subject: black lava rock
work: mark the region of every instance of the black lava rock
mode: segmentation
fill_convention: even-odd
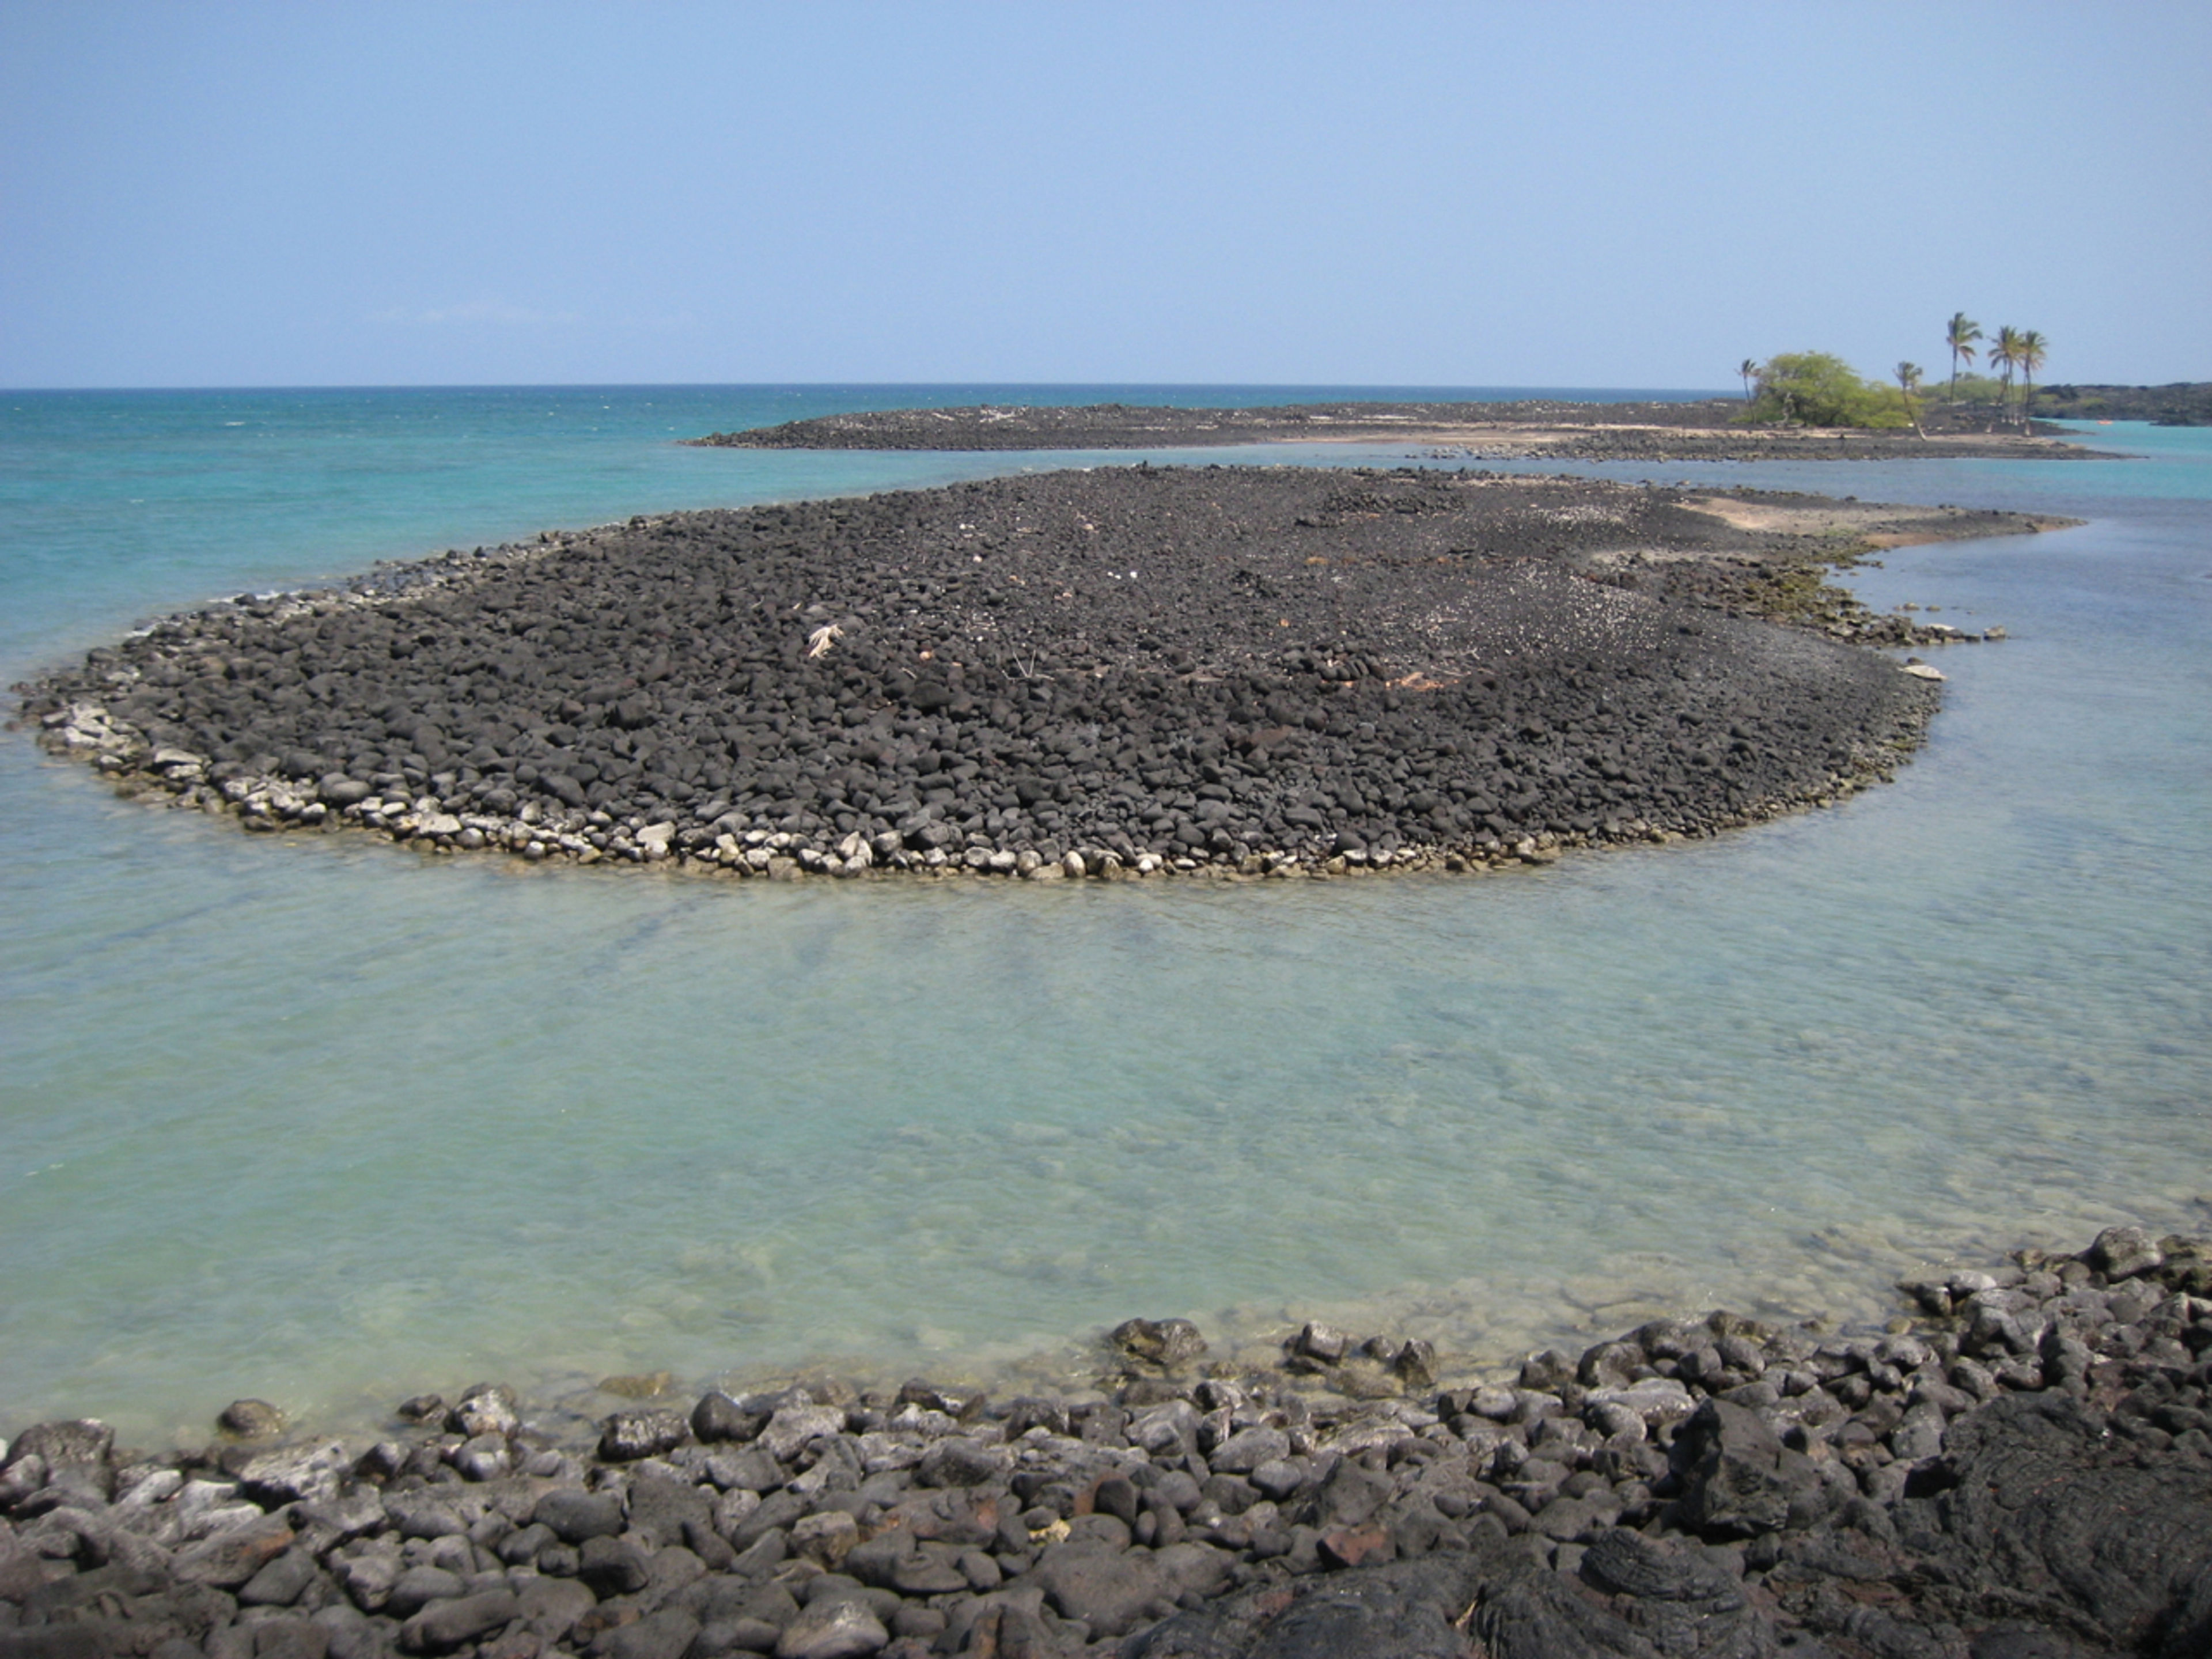
[[[25,690],[45,739],[145,795],[233,811],[255,830],[361,827],[435,849],[489,848],[540,859],[692,864],[771,876],[916,867],[1031,875],[1113,874],[1135,865],[1248,872],[1550,858],[1557,846],[1710,831],[1850,789],[1890,769],[1933,711],[1934,687],[1826,634],[1858,637],[1847,600],[1808,574],[1836,547],[1743,529],[1680,492],[1566,478],[1250,468],[1120,469],[1018,477],[847,501],[672,515],[383,572],[346,590],[173,617]],[[1755,620],[1752,611],[1789,611],[1826,632]]]

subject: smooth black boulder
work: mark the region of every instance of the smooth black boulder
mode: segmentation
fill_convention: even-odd
[[[1771,1426],[1753,1411],[1722,1399],[1708,1398],[1685,1426],[1677,1441],[1678,1455],[1685,1466],[1683,1518],[1697,1529],[1712,1534],[1750,1535],[1782,1529],[1791,1519],[1793,1506],[1820,1488],[1818,1471],[1804,1455],[1784,1446]]]

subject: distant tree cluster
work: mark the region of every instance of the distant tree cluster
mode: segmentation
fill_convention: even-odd
[[[1893,372],[1896,386],[1865,380],[1838,356],[1810,351],[1780,354],[1762,363],[1746,358],[1737,370],[1746,386],[1745,422],[1875,428],[1911,426],[1923,437],[1917,400],[1925,372],[1916,363],[1900,361]],[[1952,362],[1947,402],[1985,405],[2025,426],[2035,376],[2045,362],[2049,343],[2040,333],[2003,325],[1984,349],[1981,326],[1960,311],[1950,319],[1945,335]],[[1982,348],[1997,378],[1960,374],[1961,362],[1971,368]]]
[[[1999,408],[2009,410],[2024,423],[2033,393],[2033,375],[2045,365],[2049,343],[2039,331],[2002,325],[1994,341],[1986,345],[1987,362],[2000,372],[1996,380],[1970,375],[1962,387],[1959,373],[1960,362],[1971,365],[1977,356],[1976,343],[1984,339],[1979,325],[1962,312],[1954,313],[1947,329],[1947,340],[1953,355],[1950,401],[1994,402]],[[2014,373],[2019,374],[2021,389],[2016,400],[2012,392]]]
[[[1841,359],[1831,354],[1810,351],[1779,354],[1761,364],[1746,366],[1748,395],[1746,421],[1823,427],[1894,428],[1905,426],[1911,417],[1888,387],[1865,380]]]

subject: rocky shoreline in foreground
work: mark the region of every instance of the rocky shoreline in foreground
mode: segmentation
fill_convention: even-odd
[[[37,1425],[0,1449],[0,1659],[148,1654],[158,1659],[365,1659],[395,1653],[604,1659],[927,1659],[938,1655],[1121,1659],[2090,1659],[2127,1654],[2189,1659],[2212,1641],[2212,1242],[2111,1228],[2076,1257],[2023,1250],[2007,1267],[1908,1280],[1908,1304],[1881,1334],[1844,1337],[1716,1314],[1653,1322],[1577,1356],[1540,1352],[1489,1383],[1441,1389],[1427,1345],[1304,1326],[1263,1373],[1214,1363],[1188,1322],[1130,1320],[1106,1338],[1096,1388],[1000,1400],[920,1381],[880,1394],[830,1384],[617,1410],[579,1437],[495,1383],[404,1402],[373,1446],[289,1435],[274,1407],[237,1401],[205,1450],[154,1457],[120,1449],[96,1421]],[[666,1379],[609,1379],[608,1389],[649,1395]]]
[[[707,447],[963,452],[1174,448],[1304,441],[1407,443],[1431,455],[1473,459],[1636,461],[1885,460],[1928,459],[2093,459],[2106,454],[2070,441],[2063,430],[1996,431],[1995,412],[1929,405],[1922,411],[1922,432],[1737,424],[1745,405],[1732,398],[1700,401],[1587,404],[1545,399],[1508,403],[1338,403],[1242,408],[1194,408],[1113,404],[1082,406],[995,405],[854,412],[710,435],[689,441]]]
[[[234,818],[252,831],[364,831],[437,853],[491,850],[538,861],[647,865],[742,876],[995,873],[1041,880],[1159,874],[1267,877],[1549,862],[1567,848],[1696,836],[1836,799],[1888,775],[1925,729],[1941,673],[1864,649],[2000,637],[1899,615],[1875,616],[1823,580],[1832,566],[1885,545],[2048,528],[2025,515],[1469,472],[1140,466],[1021,477],[854,499],[667,515],[386,568],[339,590],[238,599],[157,623],[17,690],[46,746],[92,764],[128,795]]]

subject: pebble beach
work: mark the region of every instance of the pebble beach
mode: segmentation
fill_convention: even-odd
[[[270,1401],[234,1401],[204,1451],[152,1457],[123,1449],[99,1422],[49,1422],[22,1431],[0,1462],[0,1653],[9,1655],[618,1656],[922,1659],[955,1654],[1225,1659],[1326,1653],[1402,1659],[1478,1651],[1510,1659],[1668,1653],[2200,1654],[2212,1637],[2212,1243],[2112,1228],[2081,1252],[1911,1280],[1885,1333],[1852,1337],[1774,1327],[1727,1312],[1654,1322],[1580,1353],[1534,1352],[1512,1373],[1440,1391],[1431,1345],[1307,1323],[1259,1374],[1216,1362],[1190,1321],[1129,1319],[1101,1340],[1096,1387],[1003,1400],[916,1378],[891,1393],[836,1382],[661,1404],[666,1377],[607,1379],[602,1389],[648,1396],[576,1436],[496,1382],[401,1401],[374,1445],[295,1436]]]

